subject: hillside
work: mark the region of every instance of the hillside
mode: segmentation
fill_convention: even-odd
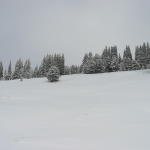
[[[150,150],[150,141],[149,143],[150,136],[150,70],[145,71],[122,72],[85,75],[77,75],[63,76],[60,78],[60,82],[54,83],[49,83],[46,78],[24,80],[21,83],[19,80],[7,81],[0,81],[0,150]]]

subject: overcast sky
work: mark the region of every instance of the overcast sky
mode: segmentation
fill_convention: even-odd
[[[134,53],[134,47],[138,44],[142,44],[142,42],[150,41],[150,0],[0,0],[0,60],[5,62],[11,59],[14,63],[17,58],[30,58],[33,64],[39,64],[42,57],[48,53],[60,52],[65,54],[66,60],[66,64],[80,64],[84,53],[89,51],[101,53],[105,46],[117,45],[120,52],[122,53],[126,44],[130,44]]]

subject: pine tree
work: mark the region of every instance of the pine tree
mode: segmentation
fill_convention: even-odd
[[[21,59],[17,60],[15,67],[15,70],[13,74],[13,79],[21,79],[23,76],[23,63]]]
[[[146,63],[147,65],[150,64],[150,47],[148,42],[147,45],[147,50],[146,54],[147,58]]]
[[[11,80],[12,78],[12,71],[11,60],[8,67],[8,80]]]
[[[96,63],[95,68],[95,73],[101,73],[105,72],[105,67],[102,59],[100,55],[99,54],[95,54],[94,58],[93,59],[95,62]]]
[[[131,51],[129,46],[126,46],[126,49],[124,50],[123,59],[124,66],[126,71],[132,70],[132,56]]]
[[[132,70],[132,60],[129,58],[125,58],[127,57],[123,58],[123,62],[125,69],[125,71],[129,71]]]
[[[111,49],[106,47],[103,52],[102,54],[102,58],[105,68],[105,72],[111,72],[111,67],[110,69],[111,61]]]
[[[126,71],[126,70],[125,66],[123,62],[122,61],[119,65],[119,71]]]
[[[64,75],[68,75],[71,74],[71,71],[69,66],[65,66],[64,73]]]
[[[23,77],[27,79],[30,79],[32,76],[31,67],[31,63],[29,59],[25,61],[23,69]]]
[[[61,68],[60,66],[60,75],[64,75],[64,71],[65,61],[64,54],[62,54],[60,64]]]
[[[136,60],[132,60],[132,70],[139,70],[140,69],[140,65]]]
[[[126,46],[126,49],[124,50],[123,59],[126,58],[128,58],[132,60],[132,54],[129,46]]]
[[[4,63],[0,62],[0,80],[4,79],[3,78],[3,64]]]
[[[85,65],[88,60],[89,59],[88,54],[85,54],[83,59],[82,62],[81,66],[80,67],[80,71],[83,72],[84,65]]]
[[[120,53],[118,59],[118,63],[119,65],[122,61]]]
[[[88,59],[86,63],[84,64],[83,69],[83,73],[88,74],[92,74],[96,72],[96,62],[91,58],[92,59]]]
[[[32,76],[34,78],[36,78],[40,77],[39,70],[38,66],[37,65],[34,69]]]
[[[9,76],[7,71],[5,69],[4,74],[4,79],[6,80],[10,80]]]
[[[111,47],[111,59],[116,58],[118,58],[118,55],[117,48],[118,47],[115,46]]]
[[[59,70],[56,66],[52,66],[49,70],[47,76],[47,78],[49,82],[55,82],[59,80],[60,74]]]
[[[139,63],[141,68],[146,68],[147,64],[147,60],[148,62],[147,57],[148,57],[147,54],[148,51],[147,50],[146,44],[144,42],[143,45],[139,47],[136,47],[135,56],[135,60]]]
[[[115,72],[119,70],[119,66],[118,59],[115,57],[113,57],[111,61],[110,68],[111,72]]]

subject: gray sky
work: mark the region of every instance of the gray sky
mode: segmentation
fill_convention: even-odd
[[[33,64],[39,64],[42,57],[48,53],[60,52],[65,54],[66,60],[66,64],[80,64],[84,53],[89,51],[101,53],[105,46],[117,45],[120,52],[124,50],[125,45],[129,43],[134,53],[134,47],[138,44],[142,44],[142,42],[150,41],[150,1],[148,0],[0,0],[0,60],[4,61],[5,63],[11,59],[13,62],[18,58],[30,58]]]

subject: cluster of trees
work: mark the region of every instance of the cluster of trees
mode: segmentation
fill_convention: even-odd
[[[21,59],[17,60],[13,71],[11,61],[9,64],[8,69],[4,69],[2,62],[0,62],[0,80],[6,79],[5,80],[21,79],[25,78],[27,79],[32,78],[43,77],[47,77],[50,82],[51,80],[51,76],[52,72],[56,73],[55,79],[56,78],[60,75],[75,74],[83,73],[87,74],[100,73],[107,72],[126,71],[144,69],[150,69],[150,48],[149,43],[144,43],[141,45],[136,47],[135,52],[135,59],[133,59],[133,58],[130,47],[128,46],[127,45],[123,53],[123,57],[119,54],[116,46],[109,47],[105,47],[105,48],[100,56],[100,54],[96,54],[94,55],[90,52],[84,55],[84,57],[81,65],[79,66],[74,65],[70,66],[65,66],[65,61],[64,54],[61,54],[47,55],[43,58],[41,63],[39,67],[37,66],[33,69],[32,69],[30,60],[29,59],[24,62]]]
[[[40,66],[38,66],[40,67],[36,66],[33,72],[33,77],[46,77],[49,70],[52,66],[55,66],[59,69],[60,75],[64,75],[65,65],[65,61],[64,54],[60,55],[62,54],[57,54],[53,55],[48,55],[44,57],[42,61]]]
[[[124,51],[123,56],[122,58],[120,54],[118,54],[117,47],[115,46],[111,47],[107,47],[103,50],[102,55],[96,54],[93,57],[93,54],[91,52],[87,54],[85,54],[82,62],[80,70],[84,73],[86,74],[99,73],[107,72],[124,71],[137,70],[141,69],[145,69],[149,68],[150,60],[150,48],[149,43],[142,43],[144,44],[138,47],[136,47],[135,55],[135,59],[133,59],[133,58],[130,47],[128,46],[127,45]]]
[[[14,70],[12,70],[12,65],[10,61],[8,68],[7,70],[6,68],[4,72],[4,69],[3,64],[4,63],[0,62],[0,80],[6,80],[23,79],[23,78],[27,79],[39,77],[47,77],[48,72],[52,66],[54,66],[58,68],[59,72],[60,75],[64,75],[65,65],[65,59],[63,54],[56,54],[54,55],[48,55],[43,58],[40,66],[39,67],[37,66],[33,69],[32,69],[30,60],[29,59],[24,62],[20,59],[18,59],[15,65]]]
[[[17,60],[17,62],[16,62],[14,71],[12,71],[12,67],[11,60],[8,67],[8,68],[9,69],[4,71],[2,62],[0,62],[0,79],[3,80],[1,79],[8,80],[19,79],[26,78],[28,79],[32,77],[32,73],[31,64],[30,60],[26,60],[23,64],[23,62],[21,59]]]
[[[81,73],[80,66],[74,65],[70,66],[65,66],[64,71],[65,76],[66,75],[73,74],[77,74]]]

